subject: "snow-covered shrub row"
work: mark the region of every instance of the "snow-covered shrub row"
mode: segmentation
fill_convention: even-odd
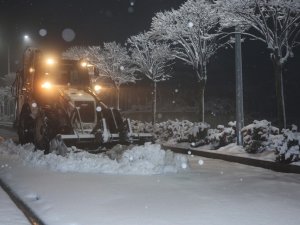
[[[284,129],[282,130],[282,134],[278,135],[271,136],[270,139],[270,148],[275,150],[275,153],[277,156],[275,161],[288,163],[299,161],[300,157],[300,134],[297,130],[297,126],[293,125],[291,129]]]
[[[244,146],[245,150],[249,153],[257,153],[265,151],[265,150],[274,151],[277,156],[275,161],[289,163],[299,161],[300,157],[300,133],[296,131],[298,126],[292,125],[291,129],[283,129],[279,133],[279,129],[271,125],[271,122],[265,120],[259,121],[255,120],[253,123],[247,126],[242,129],[242,133],[244,137]]]
[[[170,120],[163,122],[157,123],[154,128],[151,123],[132,120],[131,125],[134,132],[147,132],[154,133],[156,139],[162,141],[173,141],[177,142],[186,141],[193,141],[206,138],[208,134],[209,124],[205,123],[197,122],[191,122],[187,120],[181,120],[183,121],[176,120],[174,121]]]
[[[186,120],[180,121],[176,120],[174,121],[170,120],[156,124],[155,129],[153,127],[151,123],[145,123],[138,121],[135,120],[131,121],[132,127],[135,132],[149,132],[154,133],[155,137],[160,141],[169,141],[180,142],[184,141],[191,142],[194,147],[207,144],[212,144],[214,149],[224,146],[235,141],[235,122],[229,122],[227,127],[220,125],[215,129],[209,129],[210,125],[206,123],[198,122],[191,122]]]
[[[218,125],[216,129],[209,129],[207,138],[207,143],[210,143],[214,149],[217,149],[228,144],[235,142],[236,138],[236,123],[234,122],[229,122],[228,125],[230,127],[226,127],[222,125]]]
[[[254,122],[253,123],[246,126],[242,129],[243,141],[245,142],[243,143],[245,150],[249,153],[255,153],[262,152],[267,149],[267,148],[269,144],[269,139],[270,135],[278,135],[279,133],[279,129],[275,127],[273,127],[269,121],[265,120],[260,121],[254,120]]]

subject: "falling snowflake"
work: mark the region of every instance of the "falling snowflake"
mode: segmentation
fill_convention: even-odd
[[[195,25],[191,22],[189,22],[188,25],[189,28],[191,28]]]
[[[198,162],[199,165],[203,165],[204,163],[204,161],[200,159]]]
[[[134,8],[131,6],[129,7],[128,8],[128,13],[133,13],[134,12]]]
[[[191,151],[188,151],[188,154],[191,155]]]
[[[44,37],[45,36],[47,35],[47,30],[45,29],[40,29],[39,32],[40,36]]]
[[[187,164],[186,163],[182,163],[181,166],[184,170],[185,169],[187,168]]]
[[[63,30],[62,33],[62,37],[65,41],[70,42],[74,40],[76,35],[74,31],[72,29],[68,28],[67,28]]]
[[[158,113],[157,117],[160,119],[163,117],[161,113]]]

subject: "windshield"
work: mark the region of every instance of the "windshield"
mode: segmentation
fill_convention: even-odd
[[[49,68],[46,69],[45,74],[53,83],[54,84],[60,85],[77,86],[89,86],[90,84],[90,80],[88,72],[86,68],[79,66],[81,65],[74,64],[66,65],[62,64],[55,67],[49,69]]]

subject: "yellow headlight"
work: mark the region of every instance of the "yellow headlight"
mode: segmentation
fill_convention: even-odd
[[[99,91],[103,88],[99,85],[96,85],[95,84],[94,89],[96,92],[101,92]]]
[[[52,65],[55,64],[55,60],[52,58],[48,58],[46,61],[47,66],[48,65]]]
[[[42,83],[41,87],[44,89],[51,89],[52,88],[52,84],[48,81],[45,81],[47,82]]]
[[[87,65],[87,62],[81,62],[81,66],[83,67],[87,67],[88,63]]]

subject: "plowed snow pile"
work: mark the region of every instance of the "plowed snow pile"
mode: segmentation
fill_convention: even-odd
[[[121,174],[126,174],[147,175],[169,173],[174,173],[187,168],[187,157],[179,154],[175,154],[170,151],[164,151],[159,144],[153,144],[147,143],[143,146],[137,146],[126,150],[118,149],[118,146],[106,153],[96,154],[92,154],[83,151],[75,153],[71,151],[65,157],[53,154],[44,155],[43,151],[35,150],[33,144],[28,144],[21,146],[14,143],[10,140],[0,143],[0,152],[2,156],[7,156],[23,162],[24,164],[35,167],[45,167],[55,171],[68,172],[100,173]]]

